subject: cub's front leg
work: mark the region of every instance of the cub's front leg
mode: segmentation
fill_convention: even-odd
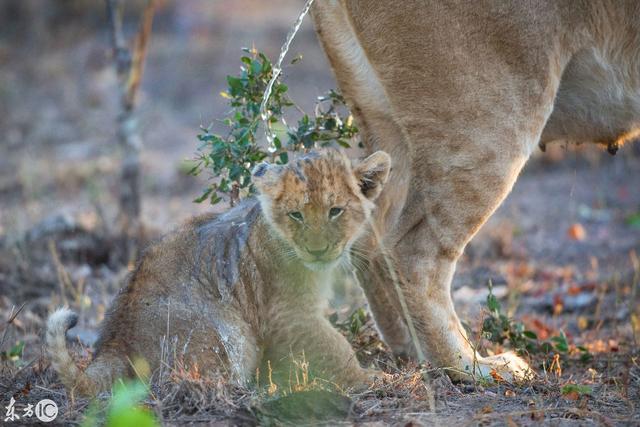
[[[303,374],[308,374],[310,381],[315,378],[331,382],[344,387],[360,387],[368,385],[378,373],[377,371],[364,369],[360,365],[352,348],[346,338],[337,331],[326,318],[320,315],[310,315],[306,313],[295,313],[280,321],[273,329],[263,359],[263,366],[268,369],[267,361],[271,364],[273,380],[281,386],[293,386],[302,381]]]

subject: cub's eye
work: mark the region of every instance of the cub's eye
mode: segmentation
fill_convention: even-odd
[[[293,211],[288,213],[288,216],[295,221],[299,222],[303,222],[304,219],[302,213],[298,211]]]
[[[333,220],[340,216],[344,211],[344,208],[334,207],[329,210],[329,218]]]

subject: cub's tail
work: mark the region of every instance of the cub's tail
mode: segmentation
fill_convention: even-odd
[[[76,325],[78,317],[75,313],[66,308],[60,308],[50,315],[47,322],[46,335],[45,339],[46,343],[46,349],[54,369],[67,390],[76,392],[81,395],[93,396],[104,389],[110,387],[110,375],[102,369],[96,369],[95,365],[98,359],[94,360],[91,364],[84,372],[80,370],[73,360],[66,346],[66,331]]]

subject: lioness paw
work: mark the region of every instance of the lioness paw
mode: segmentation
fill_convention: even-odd
[[[481,377],[493,379],[495,381],[507,381],[509,382],[526,380],[532,378],[534,374],[527,362],[513,352],[507,352],[496,355],[481,358],[478,362]]]

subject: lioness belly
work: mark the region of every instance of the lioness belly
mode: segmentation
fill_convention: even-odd
[[[620,140],[640,136],[640,57],[631,55],[627,56],[613,54],[594,47],[580,51],[572,58],[563,74],[555,102],[553,112],[545,127],[541,140],[547,142],[560,139],[575,142],[595,142],[608,144]]]

